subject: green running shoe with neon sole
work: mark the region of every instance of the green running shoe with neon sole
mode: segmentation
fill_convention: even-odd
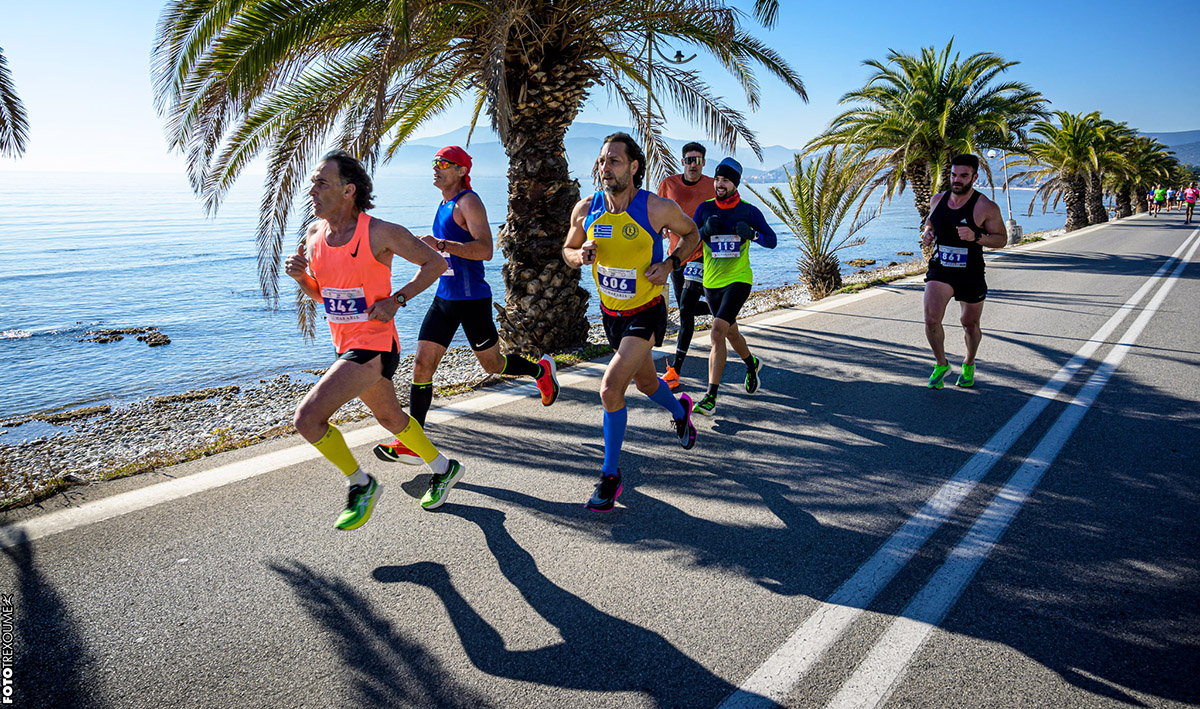
[[[944,379],[950,370],[950,366],[948,365],[937,365],[930,376],[927,387],[931,389],[942,389],[944,386]]]
[[[975,364],[963,364],[961,367],[961,372],[956,383],[956,386],[966,388],[972,387],[974,383],[975,368]]]
[[[710,394],[707,394],[693,407],[692,411],[706,416],[711,416],[714,414],[716,402],[716,397]]]
[[[420,501],[421,506],[427,510],[433,510],[444,504],[452,488],[462,476],[464,468],[457,460],[450,459],[446,473],[433,475],[430,481],[430,486]]]
[[[348,499],[346,508],[339,517],[335,525],[336,529],[347,530],[353,530],[362,526],[369,520],[378,497],[381,487],[374,477],[368,475],[369,481],[366,485],[354,485],[349,488]]]

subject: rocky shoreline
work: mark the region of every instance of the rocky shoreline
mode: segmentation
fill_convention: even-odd
[[[294,409],[322,372],[309,371],[280,375],[249,386],[225,386],[149,398],[116,409],[106,406],[37,415],[1,422],[9,427],[32,421],[68,427],[34,439],[7,445],[0,436],[0,510],[40,500],[66,487],[144,472],[295,432],[290,423]],[[485,374],[468,348],[460,347],[449,349],[433,380],[439,398],[490,386],[507,378]],[[741,312],[744,317],[812,302],[805,287],[799,283],[754,291]],[[870,270],[861,270],[845,279],[846,285],[874,283],[923,272],[924,262],[906,256],[909,260]],[[593,322],[587,346],[555,356],[561,367],[609,353],[601,325]],[[402,360],[394,380],[401,402],[407,404],[413,358],[410,354]],[[340,409],[334,420],[341,422],[362,420],[371,414],[357,399]],[[677,310],[671,308],[669,333],[678,331]],[[697,329],[707,329],[709,317],[698,318]]]

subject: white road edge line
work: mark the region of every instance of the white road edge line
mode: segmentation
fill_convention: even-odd
[[[860,709],[878,706],[890,696],[911,660],[935,626],[943,620],[1062,449],[1171,290],[1199,245],[1197,240],[1140,315],[1114,346],[1097,369],[1027,458],[993,499],[962,540],[950,553],[947,559],[903,610],[827,706],[831,709]]]
[[[799,681],[877,595],[948,518],[992,467],[1021,436],[1168,270],[1198,233],[1194,231],[1164,263],[1027,403],[912,516],[845,582],[809,616],[807,620],[721,705],[722,709],[769,706],[784,700]]]

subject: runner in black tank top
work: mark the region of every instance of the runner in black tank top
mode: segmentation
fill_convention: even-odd
[[[928,382],[928,388],[941,389],[950,368],[945,356],[942,320],[949,301],[953,296],[961,305],[960,322],[964,330],[966,351],[957,385],[968,388],[974,384],[975,357],[981,338],[980,319],[987,290],[982,247],[1000,248],[1008,242],[998,206],[972,188],[978,172],[978,157],[969,154],[955,157],[952,162],[951,189],[934,196],[922,241],[925,246],[936,245],[928,266],[924,303],[924,313],[926,336],[937,362]]]

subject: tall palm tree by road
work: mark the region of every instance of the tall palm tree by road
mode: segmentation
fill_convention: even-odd
[[[1018,63],[984,51],[964,58],[954,51],[952,38],[940,52],[925,46],[918,56],[891,50],[885,61],[867,60],[863,64],[875,70],[862,88],[843,95],[840,103],[853,105],[833,119],[829,127],[806,146],[805,155],[830,147],[843,146],[875,160],[878,186],[884,187],[884,197],[889,199],[909,185],[922,223],[928,216],[931,196],[949,181],[950,160],[958,153],[979,153],[986,148],[1017,150],[1028,125],[1045,114],[1046,99],[1022,82],[1000,80],[1000,75]]]
[[[1067,208],[1066,232],[1074,231],[1089,224],[1086,198],[1088,177],[1099,168],[1096,154],[1097,128],[1100,122],[1099,111],[1086,114],[1071,114],[1064,111],[1058,111],[1053,114],[1057,123],[1047,120],[1039,121],[1030,130],[1031,138],[1025,148],[1026,155],[1014,160],[1010,165],[1029,168],[1023,171],[1019,170],[1012,175],[1010,183],[1029,178],[1042,182],[1029,206],[1030,214],[1039,195],[1043,198],[1043,210],[1052,198],[1055,206],[1061,199]]]
[[[739,82],[751,109],[761,104],[761,92],[753,68],[762,67],[803,98],[803,82],[779,55],[745,30],[746,14],[714,0],[499,0],[467,2],[420,0],[170,0],[161,16],[154,58],[155,90],[173,147],[186,154],[192,186],[214,210],[251,159],[266,151],[268,174],[258,230],[260,283],[265,297],[276,298],[279,265],[291,209],[316,158],[328,147],[344,147],[372,167],[386,160],[419,128],[460,100],[473,102],[476,120],[486,112],[509,157],[509,215],[496,240],[509,261],[502,270],[507,294],[500,324],[505,345],[535,354],[578,343],[586,336],[587,293],[578,286],[580,274],[564,265],[559,252],[580,187],[569,177],[564,134],[597,84],[630,113],[631,124],[638,127],[651,163],[665,164],[670,152],[660,135],[665,100],[729,151],[739,143],[760,150],[742,115],[714,95],[698,73],[658,61],[648,49],[654,36],[692,45],[714,56]],[[753,18],[768,27],[775,21],[778,0],[755,0]]]
[[[0,156],[18,157],[23,154],[28,138],[28,123],[24,107],[16,91],[2,48],[0,48]]]

